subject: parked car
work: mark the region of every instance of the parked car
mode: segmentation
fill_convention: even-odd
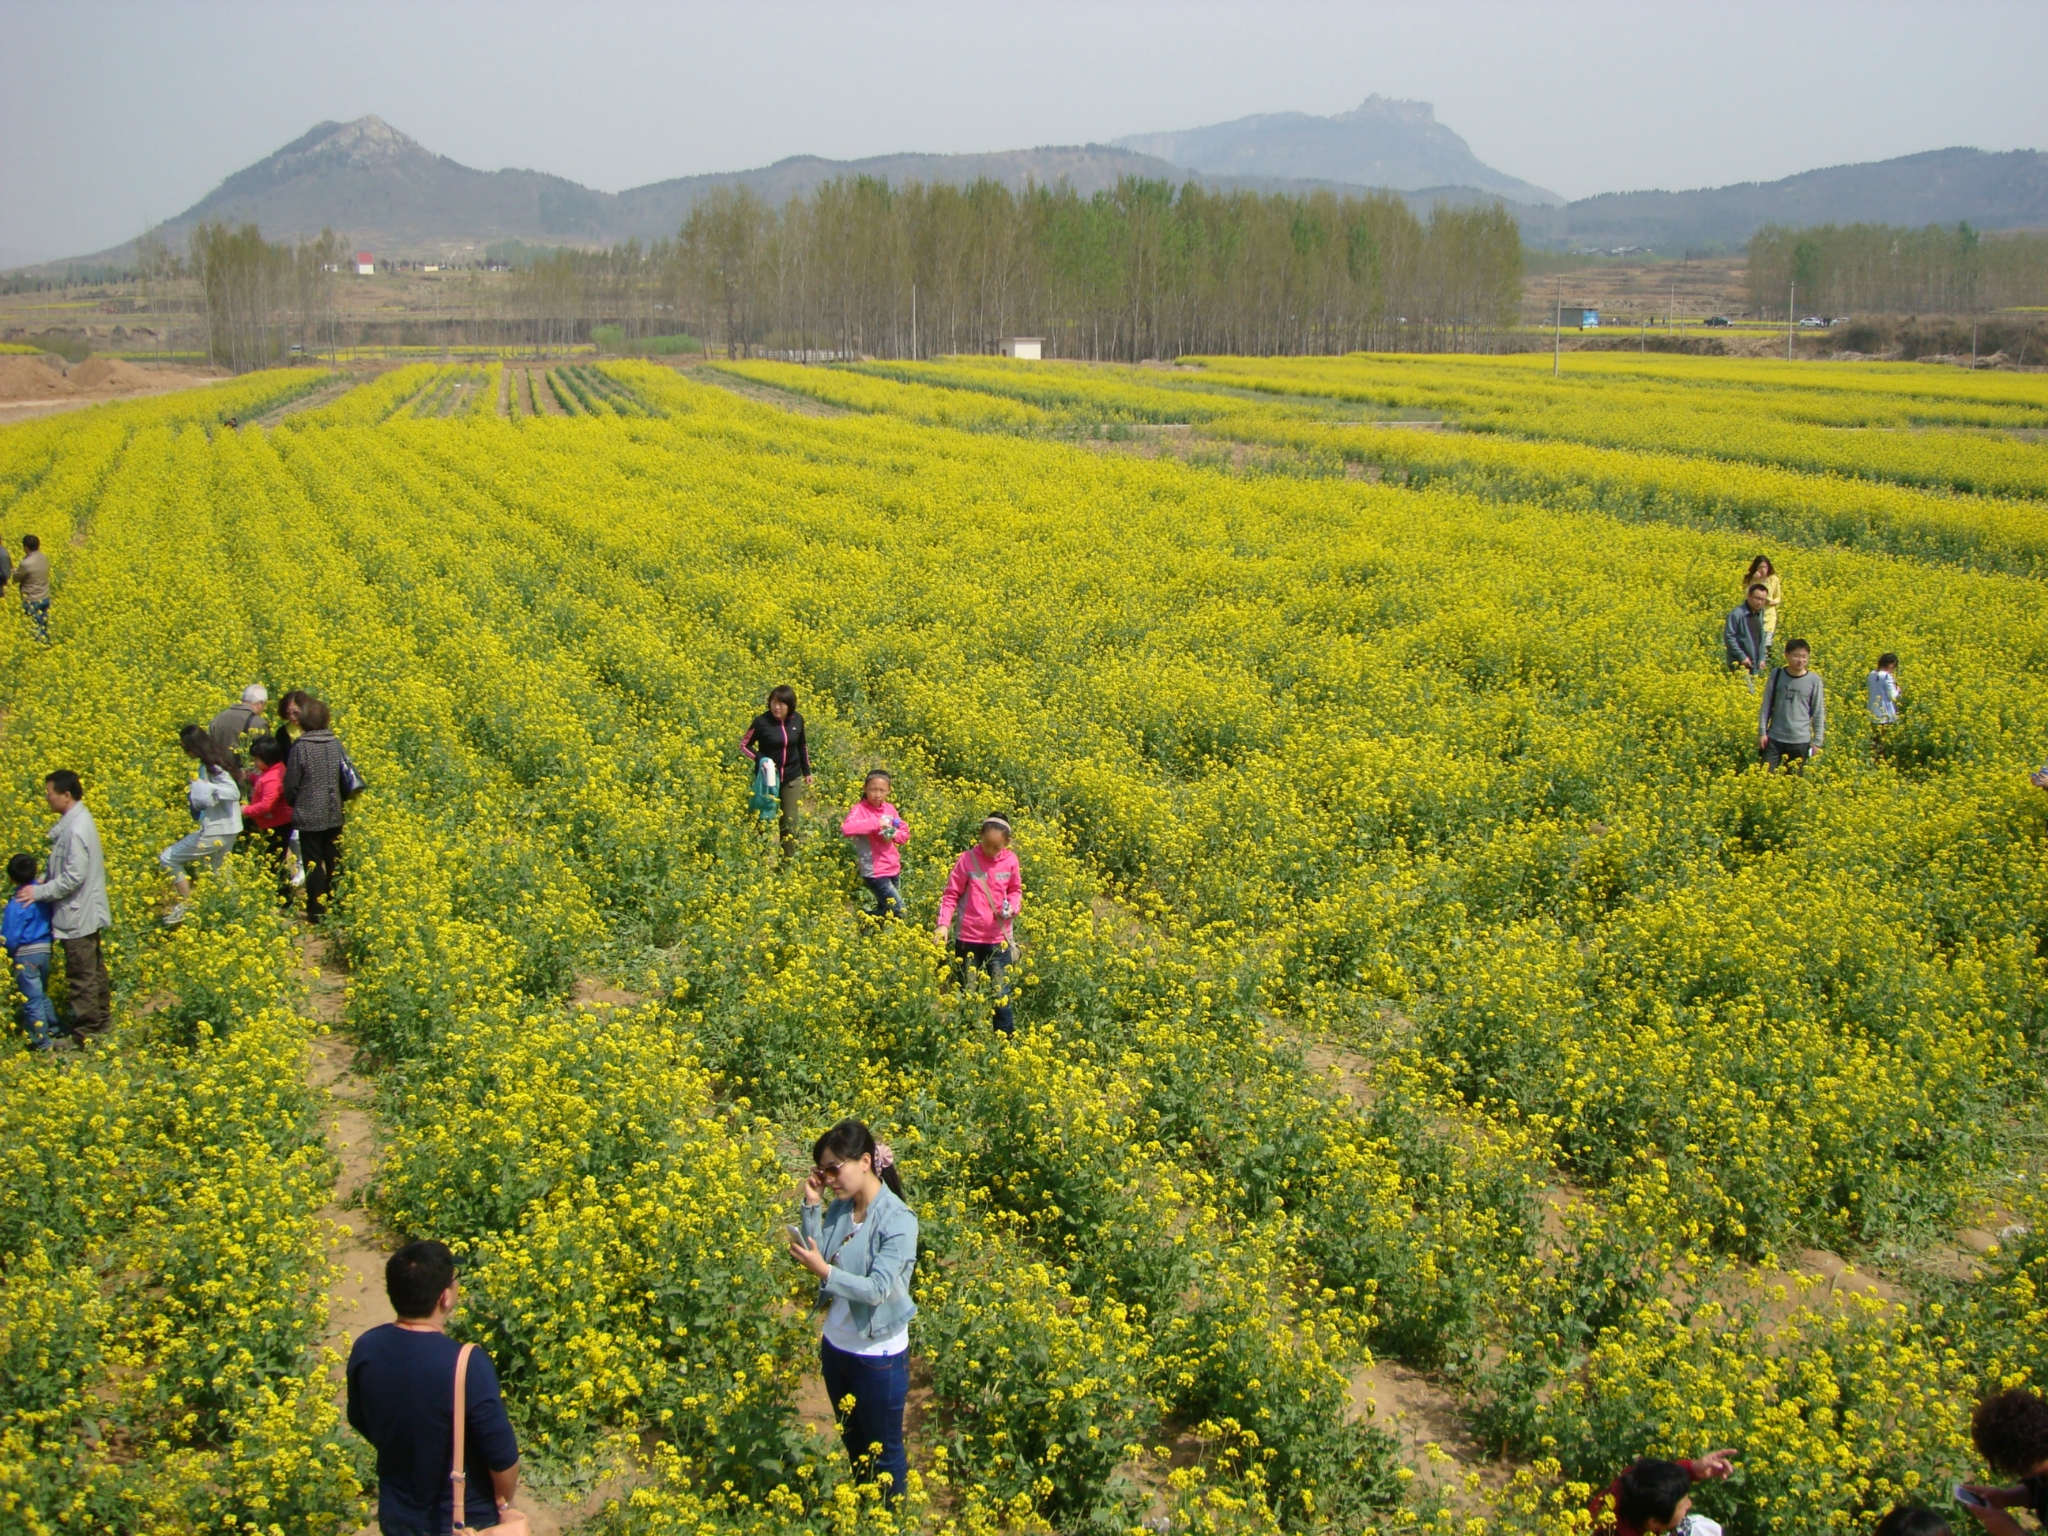
[[[1809,316],[1801,319],[1798,323],[1800,328],[1827,328],[1833,323],[1828,319],[1816,316]]]
[[[1703,323],[1709,327],[1726,327],[1732,324],[1730,318],[1724,315],[1714,315],[1706,318]]]

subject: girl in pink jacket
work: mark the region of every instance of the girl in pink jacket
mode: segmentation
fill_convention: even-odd
[[[898,886],[901,864],[900,848],[909,841],[911,833],[896,807],[888,799],[891,783],[889,773],[875,769],[866,776],[861,800],[852,807],[842,823],[841,834],[852,842],[861,881],[875,898],[874,916],[878,921],[903,914]]]
[[[959,857],[950,874],[938,907],[937,936],[945,944],[957,913],[959,934],[952,946],[957,980],[971,967],[989,975],[996,1001],[994,1028],[1007,1036],[1015,1027],[1006,972],[1014,957],[1014,923],[1023,901],[1023,889],[1019,861],[1009,849],[1011,825],[1003,815],[991,813],[982,823],[978,842]]]

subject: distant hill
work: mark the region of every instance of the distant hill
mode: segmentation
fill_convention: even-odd
[[[495,240],[591,245],[672,237],[695,202],[717,187],[747,185],[774,203],[809,192],[836,176],[866,174],[891,179],[965,183],[984,176],[1011,186],[1068,182],[1084,195],[1114,185],[1124,175],[1186,180],[1182,168],[1126,150],[1098,145],[956,155],[900,154],[851,161],[796,156],[760,169],[677,178],[615,193],[600,192],[561,177],[530,170],[479,171],[433,152],[374,115],[343,124],[327,122],[231,177],[185,212],[159,226],[157,233],[176,249],[204,222],[257,223],[271,239],[310,236],[329,226],[361,247],[391,258],[476,253]],[[73,261],[122,261],[133,249],[125,245]]]
[[[495,240],[591,246],[672,237],[696,202],[718,187],[747,185],[777,204],[839,176],[866,174],[891,180],[964,183],[984,176],[1011,186],[1068,184],[1087,195],[1133,176],[1270,192],[1397,190],[1421,214],[1436,205],[1502,201],[1519,220],[1528,244],[1564,248],[1635,246],[1675,253],[1691,248],[1739,248],[1766,222],[1972,223],[1985,230],[2048,225],[2048,154],[1948,149],[1894,160],[1814,171],[1775,182],[1694,191],[1609,194],[1558,206],[1553,194],[1488,169],[1422,104],[1373,99],[1331,119],[1284,113],[1175,134],[1143,135],[1112,145],[1060,146],[982,154],[899,154],[849,161],[801,155],[753,170],[682,177],[610,194],[532,169],[480,171],[434,153],[376,116],[319,126],[228,180],[156,232],[176,250],[203,221],[255,222],[273,239],[310,236],[327,226],[383,258],[473,258]],[[134,252],[128,242],[107,251],[23,270],[55,272],[71,264],[124,264]],[[1193,168],[1155,149],[1203,161]]]
[[[344,123],[326,122],[234,176],[154,232],[176,250],[202,222],[257,223],[273,240],[313,235],[326,226],[384,258],[474,257],[492,242],[515,239],[538,245],[597,245],[672,237],[697,201],[719,187],[748,186],[774,204],[809,192],[837,176],[870,175],[901,184],[912,181],[964,184],[984,177],[1013,187],[1067,184],[1086,196],[1132,176],[1269,192],[1326,190],[1355,196],[1384,188],[1323,178],[1303,179],[1267,174],[1201,174],[1155,156],[1107,145],[1061,146],[978,154],[896,154],[851,161],[798,155],[758,169],[675,178],[611,194],[533,170],[480,171],[434,153],[375,115]],[[1493,199],[1494,193],[1465,185],[1431,185],[1401,192],[1421,214],[1439,202],[1460,205]],[[132,244],[25,270],[57,270],[72,264],[118,264],[132,257]]]
[[[1212,176],[1302,179],[1403,190],[1463,186],[1523,203],[1563,205],[1564,199],[1553,192],[1500,172],[1480,162],[1460,136],[1436,120],[1430,103],[1385,98],[1375,93],[1354,110],[1325,117],[1296,112],[1257,115],[1189,130],[1132,135],[1114,140],[1114,145]]]
[[[1560,209],[1518,209],[1527,243],[1571,247],[1641,246],[1672,253],[1715,246],[1738,250],[1764,224],[1805,225],[1860,222],[1915,226],[1966,222],[1987,230],[2048,226],[2048,154],[2033,150],[1992,153],[1970,148],[1950,148],[1887,160],[1814,170],[1775,181],[1680,192],[1652,191],[1607,194],[1575,201]]]

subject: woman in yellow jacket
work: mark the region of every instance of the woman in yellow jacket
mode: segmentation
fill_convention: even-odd
[[[1751,586],[1760,582],[1767,590],[1766,605],[1761,614],[1764,641],[1767,655],[1771,647],[1780,614],[1781,582],[1772,562],[1768,556],[1759,553],[1752,561],[1742,583],[1742,593],[1746,596]]]

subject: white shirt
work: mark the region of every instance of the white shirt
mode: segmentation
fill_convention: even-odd
[[[881,1340],[868,1340],[854,1327],[847,1298],[835,1296],[827,1313],[823,1329],[824,1340],[843,1352],[865,1356],[887,1356],[907,1351],[909,1342],[908,1324],[889,1337]],[[861,1223],[856,1221],[848,1235],[848,1243],[858,1233]]]

